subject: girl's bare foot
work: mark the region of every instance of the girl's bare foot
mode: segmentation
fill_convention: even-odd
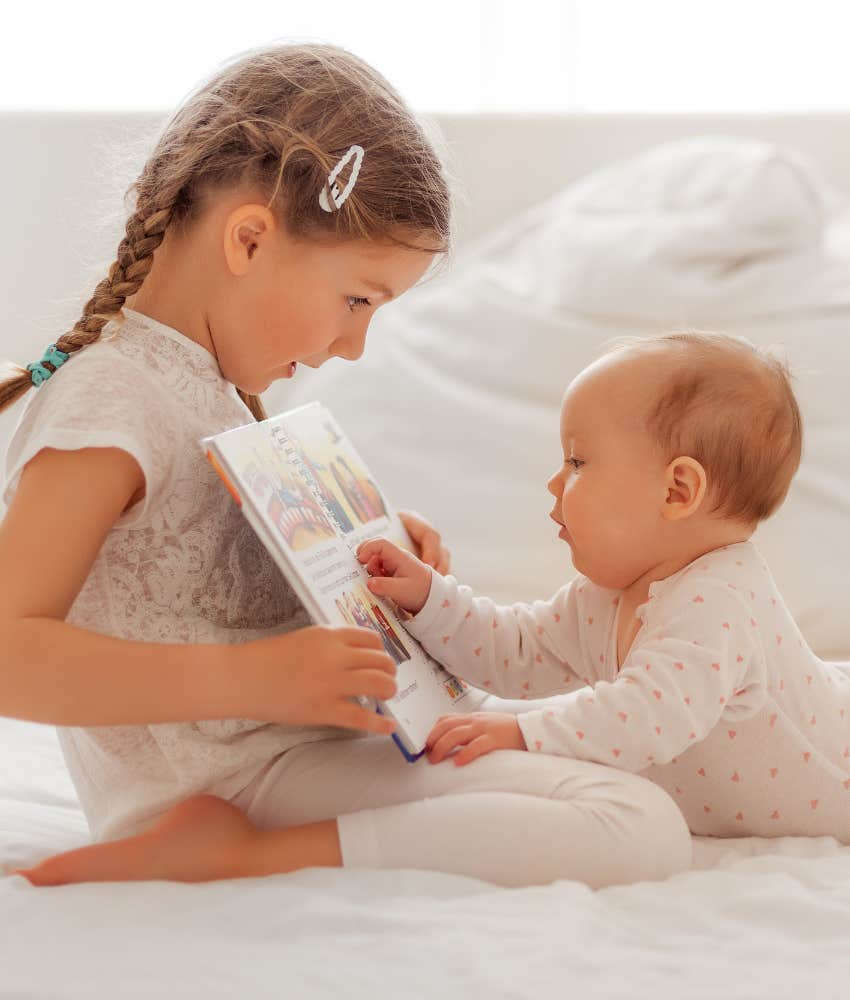
[[[223,799],[208,795],[198,795],[186,800],[167,812],[146,831],[136,836],[89,846],[56,855],[29,869],[18,869],[9,874],[22,874],[34,885],[49,886],[88,881],[154,880],[159,879],[195,882],[253,874],[250,859],[255,847],[259,848],[259,833],[239,809]]]

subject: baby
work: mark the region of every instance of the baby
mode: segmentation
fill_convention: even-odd
[[[538,698],[570,691],[517,715],[488,712],[440,718],[428,738],[429,759],[436,764],[458,746],[457,765],[500,748],[563,755],[636,772],[667,789],[695,834],[722,836],[830,835],[850,845],[850,673],[848,667],[822,661],[809,650],[750,535],[782,503],[801,457],[801,419],[785,365],[743,340],[715,333],[688,332],[625,340],[578,375],[565,392],[561,414],[562,465],[547,485],[556,502],[551,513],[579,574],[549,599],[500,607],[380,538],[358,548],[373,593],[388,597],[407,613],[406,628],[454,674],[503,698]]]

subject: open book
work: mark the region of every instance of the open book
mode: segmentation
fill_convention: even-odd
[[[386,501],[366,466],[326,408],[317,401],[271,418],[217,434],[200,441],[207,456],[276,563],[288,579],[315,623],[372,627],[396,663],[397,695],[385,702],[361,697],[357,701],[392,717],[398,726],[392,736],[408,760],[416,760],[423,752],[425,741],[438,717],[457,711],[476,711],[482,695],[434,661],[404,629],[391,603],[372,594],[365,586],[369,576],[353,554],[361,541],[379,534],[412,551],[414,546],[397,514]]]

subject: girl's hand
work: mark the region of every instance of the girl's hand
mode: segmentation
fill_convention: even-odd
[[[456,747],[463,746],[454,759],[455,765],[463,765],[494,750],[501,749],[528,750],[515,715],[507,713],[477,712],[469,714],[444,716],[437,721],[426,741],[426,749],[430,763],[439,763]]]
[[[427,565],[432,567],[443,576],[450,571],[450,552],[442,543],[441,537],[432,524],[419,513],[411,511],[398,511],[399,517],[418,549],[419,558]]]
[[[372,629],[343,626],[310,626],[283,635],[249,642],[240,648],[248,659],[240,664],[240,686],[250,685],[259,704],[247,717],[293,725],[332,725],[389,735],[396,729],[395,721],[357,704],[353,699],[360,695],[388,701],[396,694],[396,664],[386,652],[380,636]]]
[[[418,613],[426,603],[431,583],[431,569],[410,553],[383,538],[375,538],[364,542],[358,547],[356,555],[371,577],[367,584],[370,591],[380,596],[388,597],[404,610],[414,614]]]

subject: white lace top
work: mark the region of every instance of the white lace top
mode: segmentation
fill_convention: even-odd
[[[41,387],[31,390],[8,450],[2,496],[11,503],[23,466],[43,448],[119,447],[137,458],[145,477],[145,497],[117,519],[66,619],[76,626],[120,638],[157,643],[239,643],[309,625],[307,614],[204,456],[199,439],[254,420],[231,383],[224,379],[212,354],[176,330],[125,307],[125,323],[106,325],[100,340],[78,352]],[[239,792],[271,757],[301,742],[358,735],[355,731],[333,727],[301,728],[236,719],[152,725],[58,729],[64,756],[95,839],[104,840],[137,832],[163,811],[192,794],[204,791],[227,798]]]

